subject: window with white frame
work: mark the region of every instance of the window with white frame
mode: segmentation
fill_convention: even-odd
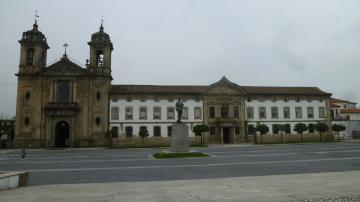
[[[278,119],[278,107],[271,107],[271,118],[274,119]]]
[[[266,108],[264,107],[259,107],[259,118],[262,119],[266,119]]]
[[[246,108],[247,114],[247,118],[250,119],[254,119],[254,108],[252,107],[248,107]]]
[[[140,107],[139,110],[139,119],[142,120],[146,120],[147,118],[147,108],[145,107]]]
[[[321,107],[323,106],[319,107],[318,111],[319,109],[319,118],[325,118],[325,107]]]
[[[312,107],[307,107],[307,118],[314,118],[314,108]]]
[[[283,110],[284,119],[290,119],[290,107],[284,107]]]
[[[295,107],[295,111],[296,117],[297,119],[301,119],[302,117],[302,107],[298,106],[299,107]]]
[[[194,119],[196,120],[200,120],[202,117],[202,111],[201,107],[195,107],[194,110]]]
[[[111,120],[119,120],[119,107],[111,107]]]
[[[170,120],[174,120],[175,118],[175,108],[173,107],[168,107],[167,110],[167,119]]]
[[[187,120],[188,120],[188,108],[186,107],[184,107],[182,113],[182,119]]]
[[[240,107],[236,106],[234,108],[234,118],[239,118],[240,116],[239,108]]]
[[[126,107],[125,110],[125,119],[128,120],[132,120],[133,118],[133,107]]]
[[[161,120],[161,107],[157,107],[159,106],[153,108],[153,119],[156,120]]]

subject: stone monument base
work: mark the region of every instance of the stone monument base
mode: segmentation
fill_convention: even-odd
[[[176,123],[172,124],[171,143],[171,147],[170,151],[173,152],[178,153],[189,152],[190,150],[189,143],[190,145],[188,130],[188,126],[184,123]]]

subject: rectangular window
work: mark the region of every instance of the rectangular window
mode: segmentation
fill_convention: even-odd
[[[210,127],[209,130],[210,135],[215,135],[215,127]]]
[[[319,107],[319,118],[325,118],[325,108],[323,107]]]
[[[133,108],[131,107],[126,107],[125,118],[127,120],[132,120],[133,118]]]
[[[312,107],[307,107],[307,117],[310,118],[314,118],[314,108]]]
[[[184,107],[182,113],[182,119],[187,120],[188,120],[188,108],[186,107]]]
[[[118,136],[119,127],[111,127],[111,130],[112,138],[117,138]]]
[[[290,107],[284,107],[283,110],[284,115],[284,119],[290,119]]]
[[[228,106],[222,106],[221,109],[221,118],[228,118]]]
[[[259,107],[259,118],[262,119],[266,119],[266,108],[264,107]]]
[[[167,110],[167,119],[170,120],[174,120],[175,118],[175,108],[173,107],[168,107]]]
[[[247,118],[250,119],[254,119],[254,108],[252,107],[248,107],[246,108],[247,114]]]
[[[236,105],[234,108],[234,118],[239,118],[240,114],[238,105],[237,107]]]
[[[119,108],[117,107],[112,107],[111,110],[111,120],[119,120]]]
[[[278,108],[276,107],[272,107],[271,110],[271,118],[274,119],[278,119]]]
[[[213,107],[209,107],[209,118],[215,118],[215,107],[211,106]]]
[[[248,125],[247,129],[248,131],[247,130],[248,134],[249,135],[254,135],[256,131],[255,132],[255,127],[252,125]]]
[[[153,131],[155,133],[153,133],[155,137],[160,137],[161,135],[161,127],[159,126],[154,126]]]
[[[291,125],[290,124],[286,124],[284,125],[285,129],[285,133],[287,134],[291,134]]]
[[[153,119],[156,120],[161,120],[161,107],[154,107],[153,110]]]
[[[133,133],[133,128],[131,126],[127,126],[126,128],[125,126],[126,136],[127,137],[132,137]]]
[[[195,107],[194,110],[194,118],[195,120],[199,120],[202,119],[202,112],[201,107]]]
[[[171,137],[172,130],[172,126],[168,126],[167,129],[167,133],[168,131],[167,136],[170,137]]]
[[[140,107],[139,112],[139,119],[142,120],[146,120],[147,118],[147,108],[145,107]]]
[[[314,124],[310,124],[309,123],[308,128],[309,133],[314,133]]]
[[[303,118],[302,117],[302,107],[295,107],[296,118],[299,119]]]

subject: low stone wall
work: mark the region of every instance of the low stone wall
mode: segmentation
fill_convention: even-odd
[[[19,187],[23,186],[27,186],[29,181],[29,173],[27,172],[3,172],[5,173],[0,173],[0,190],[3,189],[7,189]]]
[[[314,134],[312,133],[310,134],[306,133],[308,134],[303,134],[303,138],[301,142],[301,135],[299,134],[283,134],[282,136],[279,134],[263,135],[261,138],[261,135],[257,135],[257,139],[259,144],[263,144],[280,143],[292,143],[311,142],[320,142],[320,135],[318,134]],[[324,133],[321,137],[322,141],[333,141],[333,136]],[[253,142],[253,136],[249,136],[249,142]],[[336,136],[334,140],[337,140]]]

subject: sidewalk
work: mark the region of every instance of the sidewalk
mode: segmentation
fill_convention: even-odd
[[[54,185],[32,186],[10,190],[0,191],[0,202],[43,202],[47,201],[56,202],[64,201],[89,202],[113,202],[117,201],[126,202],[192,202],[214,201],[216,202],[243,201],[249,202],[252,201],[303,201],[306,199],[314,199],[326,197],[342,197],[351,196],[358,199],[353,201],[360,201],[360,171],[350,171],[348,172],[338,172],[282,175],[226,178],[195,180],[163,181],[139,182],[96,183],[90,184],[74,184]],[[328,200],[331,201],[342,201],[340,200]],[[321,201],[329,201],[327,200],[318,200]]]

